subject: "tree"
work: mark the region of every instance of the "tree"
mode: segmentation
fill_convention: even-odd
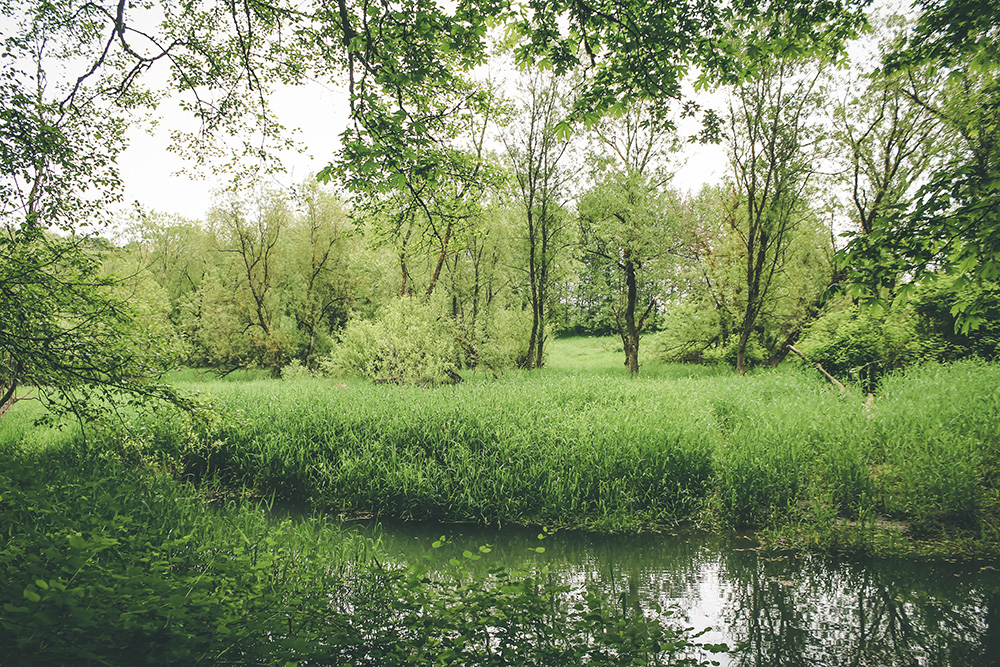
[[[306,340],[298,359],[306,365],[315,365],[317,356],[327,351],[330,335],[346,323],[351,305],[357,295],[348,262],[349,241],[352,231],[342,203],[330,193],[314,182],[305,184],[296,191],[297,211],[286,234],[284,247],[279,247],[280,289],[284,294],[285,309],[295,320],[299,333]]]
[[[1000,9],[995,2],[973,3],[958,0],[927,5],[910,34],[885,58],[884,69],[898,77],[924,67],[935,67],[947,73],[944,83],[934,92],[907,85],[906,96],[957,136],[957,149],[936,166],[909,206],[890,210],[876,219],[870,234],[857,236],[850,242],[844,261],[850,267],[853,295],[871,301],[880,300],[882,289],[904,280],[903,293],[945,272],[959,278],[950,283],[958,299],[954,307],[958,325],[964,332],[981,324],[987,304],[978,297],[987,292],[976,288],[963,295],[970,282],[995,281],[1000,275],[1000,76],[997,72],[998,47],[996,37]]]
[[[86,418],[124,397],[180,399],[173,392],[152,382],[167,363],[159,343],[134,325],[134,314],[111,278],[100,271],[100,255],[108,246],[99,236],[113,206],[121,200],[121,181],[114,161],[124,147],[124,126],[142,111],[154,105],[160,96],[141,87],[142,74],[156,64],[168,65],[186,106],[201,121],[202,139],[218,131],[242,131],[249,116],[260,137],[271,137],[276,128],[267,111],[267,82],[296,72],[296,60],[276,57],[284,47],[269,40],[277,23],[295,12],[275,5],[202,2],[168,3],[152,8],[120,0],[47,3],[3,0],[5,58],[0,65],[0,279],[0,398],[5,412],[20,385],[34,385],[51,406]]]
[[[816,140],[813,115],[821,103],[815,91],[821,70],[814,66],[804,70],[800,63],[790,59],[778,59],[766,64],[761,64],[755,77],[736,87],[731,98],[727,128],[730,159],[739,200],[730,215],[730,224],[740,237],[745,261],[745,292],[743,313],[740,319],[736,366],[738,373],[745,373],[746,348],[758,319],[766,306],[774,280],[783,268],[789,246],[800,222],[809,215],[807,197],[815,159],[808,152]]]
[[[834,107],[835,139],[844,152],[844,174],[851,192],[852,218],[864,236],[871,234],[877,219],[905,202],[934,161],[943,139],[941,124],[909,96],[909,90],[927,90],[940,83],[927,71],[895,72],[875,71],[866,77],[866,85],[847,102]]]
[[[504,135],[504,143],[512,168],[526,227],[527,265],[529,296],[532,313],[532,321],[526,365],[529,369],[543,366],[546,331],[547,304],[560,242],[567,232],[568,218],[563,208],[568,180],[575,174],[563,164],[570,145],[568,137],[559,133],[558,128],[568,112],[565,85],[559,78],[536,71],[529,74],[522,92],[523,100],[520,115]]]
[[[582,198],[579,206],[582,251],[616,268],[617,292],[620,296],[612,309],[625,352],[625,364],[633,376],[638,373],[639,338],[647,319],[656,307],[661,288],[657,283],[657,262],[676,252],[677,240],[676,221],[670,214],[670,203],[663,188],[662,160],[671,146],[668,133],[659,126],[646,107],[626,112],[621,118],[607,121],[597,126],[595,132],[613,167],[599,170],[596,184]]]

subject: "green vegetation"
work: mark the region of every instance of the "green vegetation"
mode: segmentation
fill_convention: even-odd
[[[664,620],[622,613],[615,603],[593,593],[574,598],[569,587],[534,569],[481,573],[490,547],[446,560],[383,567],[377,546],[322,517],[294,522],[277,520],[267,505],[239,499],[254,496],[311,503],[327,511],[437,520],[558,525],[616,531],[670,528],[684,521],[722,529],[757,526],[774,545],[859,553],[997,554],[1000,511],[1000,367],[975,361],[926,366],[884,378],[872,400],[842,393],[807,368],[790,367],[738,376],[725,367],[649,363],[645,377],[631,378],[611,339],[556,340],[546,369],[494,378],[472,374],[460,385],[424,388],[316,378],[188,381],[213,408],[198,419],[176,410],[132,414],[124,438],[93,429],[85,442],[78,427],[32,426],[45,411],[40,403],[19,402],[0,424],[0,568],[11,574],[1,582],[0,645],[20,665],[71,659],[82,664],[188,664],[199,661],[251,664],[398,664],[435,659],[441,664],[660,664],[717,650]]]
[[[0,648],[10,664],[151,665],[231,664],[280,665],[450,665],[707,664],[701,657],[726,647],[699,644],[694,634],[664,620],[621,611],[616,603],[590,591],[580,597],[540,569],[527,568],[474,579],[466,563],[490,559],[488,545],[448,562],[430,551],[426,562],[383,566],[378,545],[320,517],[296,522],[276,520],[267,505],[216,498],[209,487],[195,489],[151,468],[124,461],[107,450],[85,447],[77,430],[31,429],[30,424],[39,411],[21,404],[0,432],[0,571]]]
[[[215,417],[209,423],[166,412],[136,418],[124,450],[137,461],[153,462],[185,478],[313,505],[348,514],[464,522],[537,524],[617,531],[667,528],[686,521],[726,528],[756,527],[808,548],[857,551],[910,550],[932,542],[964,541],[976,553],[997,548],[1000,368],[975,361],[927,366],[884,378],[875,396],[845,395],[808,368],[789,367],[740,377],[717,367],[651,363],[647,377],[629,379],[608,340],[558,340],[546,370],[501,378],[472,377],[460,385],[425,388],[378,385],[361,380],[309,379],[239,383],[206,382],[195,385],[214,406]]]
[[[0,449],[4,580],[3,651],[21,662],[282,662],[490,664],[647,663],[672,657],[689,642],[653,620],[609,616],[596,596],[562,609],[552,602],[566,590],[510,573],[465,587],[461,571],[449,584],[352,555],[370,549],[315,522],[290,527],[238,503],[214,515],[199,504],[214,494],[299,500],[344,513],[458,521],[536,523],[610,530],[662,529],[683,522],[764,529],[774,541],[834,551],[997,553],[1000,540],[997,338],[1000,219],[1000,80],[997,75],[997,3],[926,2],[904,20],[867,17],[865,0],[748,3],[708,0],[661,5],[627,0],[433,3],[166,2],[153,14],[122,0],[3,0],[5,58],[0,66]],[[128,128],[169,98],[199,121],[197,136],[175,134],[178,149],[198,157],[225,154],[232,185],[198,223],[142,211],[118,225],[124,185],[117,166]],[[350,122],[318,183],[265,186],[288,139],[268,103],[276,87],[305,79],[349,90]],[[725,141],[732,178],[691,195],[669,186],[685,140]],[[178,364],[209,368],[219,379],[176,383],[203,391],[201,404],[158,381]],[[480,73],[512,62],[533,82],[516,102]],[[854,384],[854,394],[827,386],[808,366],[769,371],[793,351]],[[586,350],[580,341],[549,349],[557,332],[619,333],[623,345]],[[847,46],[867,29],[881,30],[874,57],[846,63]],[[720,113],[687,96],[687,85],[728,95]],[[656,362],[639,353],[640,334],[655,333]],[[847,219],[851,241],[837,244],[833,221]],[[664,361],[723,362],[736,368],[673,366]],[[28,422],[76,419],[59,432]],[[846,65],[846,101],[831,99]],[[702,121],[691,137],[678,132],[689,116]],[[493,150],[507,133],[506,156]]]

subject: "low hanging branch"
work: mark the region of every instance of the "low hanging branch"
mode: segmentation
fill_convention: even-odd
[[[808,363],[812,365],[832,383],[838,387],[843,393],[848,394],[850,393],[849,389],[843,384],[825,370],[819,362],[812,362],[806,358],[804,354],[792,345],[788,343],[787,348]]]

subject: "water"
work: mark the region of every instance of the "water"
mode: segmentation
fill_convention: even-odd
[[[406,563],[431,555],[444,561],[466,549],[476,552],[479,545],[491,545],[494,550],[473,565],[485,571],[503,565],[513,568],[528,561],[546,565],[572,586],[596,586],[632,610],[675,609],[675,618],[696,629],[710,628],[700,641],[727,643],[738,651],[716,657],[723,665],[772,667],[787,666],[929,666],[972,667],[1000,665],[1000,562],[951,563],[908,560],[857,562],[818,557],[760,553],[750,536],[723,538],[701,534],[606,536],[561,531],[539,542],[538,531],[517,528],[491,529],[411,523],[382,523],[382,543],[390,558]],[[444,534],[451,542],[441,550],[431,549],[431,543]],[[379,529],[359,524],[359,528],[370,533]],[[531,550],[540,545],[546,549],[540,554]]]

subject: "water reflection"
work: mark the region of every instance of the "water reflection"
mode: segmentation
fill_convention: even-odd
[[[560,532],[539,543],[536,530],[383,523],[381,533],[384,547],[392,558],[407,561],[431,557],[442,563],[455,553],[490,543],[494,551],[472,565],[485,571],[500,566],[515,567],[527,561],[546,565],[571,586],[597,586],[634,613],[673,609],[675,617],[693,628],[712,628],[701,639],[708,642],[725,642],[739,650],[721,658],[721,664],[743,667],[844,666],[869,667],[900,666],[1000,666],[1000,563],[932,563],[912,561],[847,562],[823,558],[759,554],[748,537],[722,538],[693,533],[671,535],[605,536]],[[431,549],[430,543],[444,533],[453,541],[441,554]],[[542,555],[530,550],[541,544],[546,548]]]

